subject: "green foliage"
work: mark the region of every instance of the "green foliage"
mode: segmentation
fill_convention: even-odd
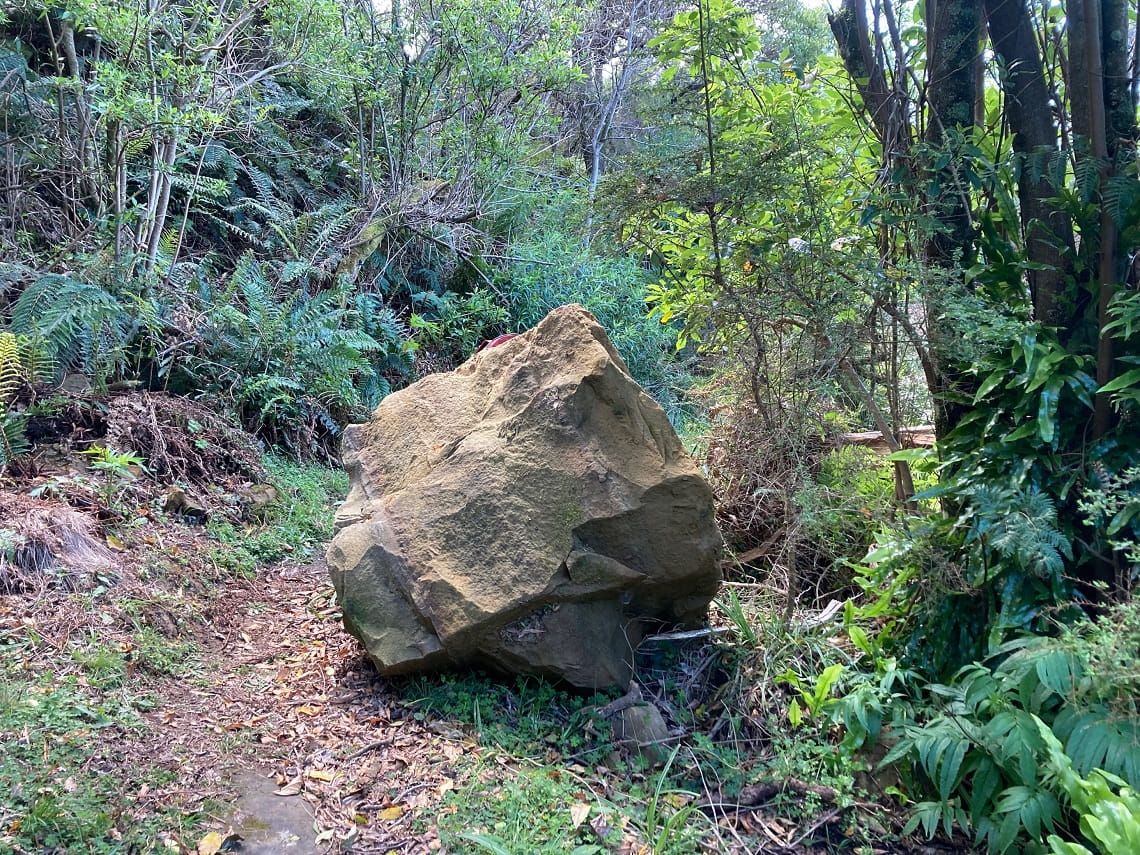
[[[1095,470],[1092,482],[1078,502],[1078,507],[1094,531],[1103,532],[1108,544],[1132,566],[1140,566],[1140,542],[1137,538],[1136,522],[1140,513],[1140,466],[1131,466],[1118,473],[1109,473]]]
[[[945,637],[955,622],[983,644],[957,648],[962,658],[944,662],[939,669],[984,656],[1008,638],[1026,631],[1046,632],[1051,611],[1074,600],[1076,575],[1095,576],[1106,563],[1118,582],[1128,577],[1122,558],[1137,535],[1137,522],[1131,510],[1129,473],[1140,448],[1124,424],[1089,448],[1085,434],[1092,415],[1095,381],[1091,378],[1089,358],[1061,345],[1053,331],[1026,323],[1006,345],[976,356],[977,386],[972,409],[940,443],[940,484],[921,495],[943,499],[948,513],[934,523],[935,535],[958,568],[942,578],[944,594],[917,602],[923,636]]]
[[[117,687],[117,676],[122,668],[122,654],[118,654],[118,670],[111,665],[115,652],[84,651],[87,687],[74,677],[33,677],[18,669],[19,655],[11,655],[9,640],[0,635],[1,664],[0,669],[0,738],[6,747],[0,760],[0,787],[6,795],[1,811],[0,846],[15,851],[64,851],[109,855],[129,850],[148,851],[161,831],[180,825],[184,820],[170,809],[139,805],[138,792],[143,783],[155,788],[164,781],[164,773],[154,769],[123,777],[101,773],[101,752],[111,750],[115,740],[142,726],[138,711],[145,704]]]
[[[558,228],[570,214],[565,207],[574,202],[573,196],[557,200],[540,216],[543,227],[528,238],[517,241],[512,248],[513,256],[504,273],[503,291],[509,303],[512,331],[532,327],[554,308],[574,301],[583,305],[598,318],[635,379],[664,407],[675,425],[680,422],[683,414],[679,391],[688,385],[685,363],[673,355],[675,328],[647,317],[648,273],[629,257],[603,254],[584,248]]]
[[[152,627],[143,625],[135,630],[133,637],[136,648],[134,652],[139,666],[154,674],[175,677],[185,677],[193,673],[196,663],[197,646],[191,642],[172,641],[164,637]]]
[[[25,367],[21,352],[21,340],[10,332],[0,332],[0,422],[0,472],[4,469],[10,462],[28,451],[31,447],[25,434],[27,415],[12,411],[10,405],[18,388],[25,378]]]
[[[725,587],[720,598],[715,601],[717,606],[733,626],[740,641],[750,648],[756,648],[759,642],[759,638],[752,624],[739,595],[734,588]]]
[[[858,747],[875,738],[888,718],[895,743],[882,762],[911,770],[914,789],[932,796],[916,805],[908,828],[922,828],[930,837],[940,828],[948,833],[955,827],[969,831],[992,852],[1005,852],[1070,826],[1072,819],[1065,805],[1066,793],[1052,769],[1052,746],[1063,747],[1070,770],[1089,776],[1097,768],[1134,786],[1140,779],[1140,712],[1137,708],[1135,653],[1138,606],[1128,602],[1098,620],[1079,623],[1055,637],[1028,636],[1001,647],[993,667],[975,663],[962,668],[949,683],[926,685],[921,703],[883,691],[892,686],[863,684],[828,710],[848,728],[848,740]]]
[[[986,667],[974,665],[960,671],[952,685],[933,685],[930,690],[934,713],[921,725],[908,726],[884,760],[885,764],[907,759],[931,786],[937,798],[916,804],[907,831],[921,826],[929,837],[940,827],[949,834],[955,826],[974,829],[978,843],[985,842],[991,852],[1006,852],[1022,834],[1037,840],[1045,830],[1051,831],[1061,816],[1056,796],[1045,786],[1038,773],[1043,745],[1031,712],[1011,705],[1004,688]]]
[[[76,371],[92,375],[102,382],[112,375],[121,362],[131,334],[131,326],[126,306],[98,285],[50,273],[26,287],[12,306],[8,328],[10,332],[34,342],[34,349],[43,352],[58,372]]]
[[[429,292],[419,302],[425,305],[425,313],[411,315],[409,322],[414,332],[417,349],[427,349],[458,363],[472,355],[482,342],[508,331],[509,315],[501,297],[477,287],[468,294],[449,292],[439,298]]]
[[[695,807],[697,794],[668,786],[670,772],[678,758],[679,748],[675,748],[656,777],[651,794],[646,802],[640,824],[653,855],[680,855],[698,846],[701,835],[709,821],[704,815],[697,812]]]
[[[1037,724],[1047,750],[1047,764],[1050,774],[1068,797],[1073,808],[1080,816],[1079,827],[1084,838],[1096,846],[1098,853],[1107,854],[1140,851],[1140,793],[1120,778],[1098,769],[1082,777],[1074,771],[1072,761],[1061,748],[1061,744],[1046,725],[1038,719]],[[1066,842],[1056,835],[1050,835],[1048,841],[1054,855],[1092,855],[1091,851],[1078,843]]]
[[[693,793],[672,787],[670,774],[676,751],[662,770],[654,775],[647,792],[633,792],[618,804],[587,795],[582,781],[570,772],[524,768],[514,771],[503,781],[500,772],[492,784],[485,783],[477,766],[468,785],[449,794],[437,821],[441,838],[451,851],[525,855],[532,853],[568,853],[572,855],[598,855],[628,838],[627,822],[638,830],[645,851],[657,855],[682,855],[696,850],[710,825],[703,815],[695,812]],[[571,808],[584,811],[584,818],[575,823]],[[599,834],[605,835],[602,846],[597,844]]]
[[[612,698],[600,696],[590,698],[557,689],[547,681],[520,677],[513,686],[481,674],[459,675],[446,674],[409,679],[403,690],[420,719],[430,714],[452,718],[472,727],[480,740],[516,755],[529,756],[544,754],[553,747],[576,755],[599,756],[610,748],[604,732],[588,726],[591,704],[602,704]]]
[[[895,498],[894,469],[892,463],[869,449],[857,446],[846,446],[824,456],[814,477],[805,475],[795,497],[805,539],[812,544],[821,563],[829,563],[846,577],[850,563],[864,558],[872,546],[878,529],[889,524],[898,510]]]
[[[498,855],[520,855],[565,853],[569,855],[598,855],[603,850],[592,842],[593,834],[588,823],[574,828],[569,807],[579,802],[582,786],[570,776],[551,775],[548,770],[523,768],[514,772],[505,780],[491,785],[479,780],[478,769],[469,784],[449,793],[437,818],[440,837],[448,851],[467,853],[489,852]],[[500,766],[496,771],[496,779],[503,773]],[[600,808],[590,805],[596,813]]]
[[[130,482],[137,477],[137,470],[145,469],[145,460],[129,452],[116,452],[105,446],[95,446],[80,453],[88,456],[90,468],[103,475],[100,493],[107,508],[118,508],[120,495]]]
[[[309,295],[294,286],[272,286],[268,280],[266,268],[247,253],[220,292],[206,289],[201,297],[205,319],[195,353],[179,366],[197,386],[229,401],[248,428],[265,436],[270,442],[303,454],[319,453],[347,419],[361,417],[363,401],[359,381],[374,377],[373,355],[384,356],[385,346],[359,328],[355,309],[350,306],[346,289],[332,289]]]
[[[309,555],[332,536],[335,506],[347,493],[347,477],[343,470],[326,468],[318,464],[293,462],[281,457],[271,456],[265,459],[266,470],[281,495],[280,499],[270,504],[264,518],[256,528],[244,529],[230,522],[216,518],[210,520],[207,527],[211,536],[219,545],[210,552],[217,566],[252,578],[258,566],[291,556],[300,560]]]

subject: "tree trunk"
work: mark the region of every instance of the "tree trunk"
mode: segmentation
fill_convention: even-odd
[[[1049,179],[1048,160],[1058,156],[1058,136],[1039,48],[1025,0],[984,0],[992,45],[1001,63],[1006,116],[1013,134],[1013,147],[1022,160],[1018,183],[1020,214],[1028,260],[1040,268],[1030,270],[1028,276],[1035,317],[1047,325],[1062,327],[1071,319],[1075,307],[1071,295],[1066,295],[1065,288],[1075,250],[1071,220],[1051,201],[1057,194]]]
[[[928,6],[927,32],[928,58],[926,97],[929,110],[925,138],[930,150],[950,153],[946,166],[928,170],[926,206],[936,225],[926,242],[925,255],[928,264],[951,271],[971,260],[974,230],[967,184],[959,169],[960,156],[956,152],[963,136],[973,128],[977,81],[973,70],[980,52],[981,20],[980,0],[941,0]],[[930,299],[926,309],[930,324],[930,349],[936,369],[937,379],[933,389],[935,431],[939,438],[946,436],[966,413],[972,396],[968,379],[950,352],[958,343],[949,339],[936,320],[941,311]]]
[[[926,140],[933,150],[954,147],[954,137],[973,128],[976,91],[975,64],[980,52],[980,0],[940,0],[935,4],[930,4],[927,23],[928,69],[927,99],[930,114],[926,130]],[[956,264],[969,250],[974,235],[967,187],[960,175],[952,155],[949,166],[930,175],[942,191],[926,201],[940,228],[930,238],[927,248],[928,260],[941,266]]]

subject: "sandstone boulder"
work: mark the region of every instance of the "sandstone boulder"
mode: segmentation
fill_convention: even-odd
[[[394,674],[463,663],[563,679],[584,689],[628,684],[633,650],[648,630],[701,624],[720,580],[716,558],[720,543],[709,489],[660,408],[637,385],[596,319],[580,305],[557,308],[532,330],[477,354],[453,372],[432,375],[386,398],[367,422],[344,431],[344,460],[352,482],[348,498],[337,514],[337,533],[328,550],[329,567],[349,631],[360,639],[381,673]]]

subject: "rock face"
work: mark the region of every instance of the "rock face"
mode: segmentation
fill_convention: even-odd
[[[649,629],[700,624],[721,579],[716,561],[719,544],[710,492],[659,406],[637,386],[597,320],[580,305],[557,308],[529,332],[482,351],[452,373],[434,374],[385,399],[366,424],[349,427],[344,434],[344,460],[352,482],[348,498],[337,514],[337,533],[328,550],[328,562],[348,630],[360,640],[381,672],[389,675],[464,663],[558,678],[587,689],[628,683],[633,649]]]

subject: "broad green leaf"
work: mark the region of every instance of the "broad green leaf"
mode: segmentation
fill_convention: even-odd
[[[1007,443],[1015,442],[1022,439],[1035,435],[1038,429],[1037,425],[1034,421],[1030,421],[1011,432],[1003,437],[1003,441]]]
[[[914,448],[910,449],[904,449],[894,452],[887,456],[887,460],[894,462],[912,462],[924,460],[931,457],[932,453],[929,449],[923,448]]]
[[[1052,377],[1045,386],[1041,393],[1037,419],[1038,435],[1044,443],[1053,443],[1055,427],[1055,421],[1059,400],[1059,393],[1064,383],[1064,377],[1058,375]]]
[[[1140,502],[1133,501],[1127,505],[1116,514],[1109,523],[1106,529],[1107,536],[1113,536],[1123,529],[1140,511]]]
[[[949,750],[944,754],[939,768],[938,783],[939,795],[944,801],[948,801],[957,784],[962,762],[969,748],[969,744],[965,738],[958,740],[951,745]]]
[[[992,372],[981,384],[974,398],[974,404],[980,401],[1003,381],[1007,375],[1006,369],[999,369]]]
[[[853,644],[862,652],[868,656],[873,656],[874,652],[873,647],[865,631],[861,627],[854,625],[848,626],[848,634]]]
[[[1115,392],[1135,385],[1140,384],[1140,367],[1126,372],[1097,389],[1099,393]]]
[[[798,702],[794,699],[789,703],[788,714],[788,718],[790,723],[793,728],[797,728],[801,725],[803,718],[803,712]]]

